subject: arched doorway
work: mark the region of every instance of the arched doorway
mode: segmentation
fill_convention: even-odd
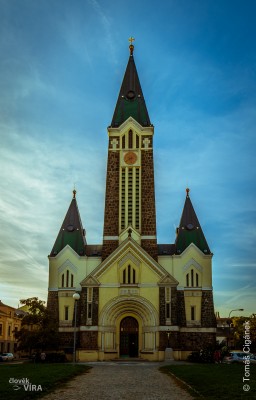
[[[138,323],[136,319],[132,317],[127,317],[123,318],[120,324],[120,357],[138,357]]]

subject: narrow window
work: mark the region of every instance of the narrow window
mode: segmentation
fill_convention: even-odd
[[[191,320],[194,321],[195,319],[195,306],[191,306]]]
[[[191,286],[194,287],[194,271],[192,268],[191,273]]]
[[[123,283],[126,283],[126,269],[124,269],[123,272]]]
[[[197,272],[196,274],[196,285],[198,288],[199,284],[199,276]]]
[[[64,308],[64,319],[67,321],[69,318],[69,308],[70,307],[66,306]]]
[[[128,265],[128,284],[132,283],[131,282],[131,267],[132,266]]]
[[[133,282],[135,285],[136,281],[136,272],[134,268],[133,270]]]
[[[122,148],[125,149],[125,135],[123,135],[122,140]]]
[[[89,287],[91,288],[86,289],[88,290],[88,297],[87,301],[90,302],[92,302],[93,294],[93,288]]]
[[[133,132],[131,129],[128,134],[128,145],[129,149],[132,149],[133,147]]]
[[[186,285],[188,288],[189,284],[189,274],[186,274]]]
[[[92,303],[88,303],[88,312],[87,316],[88,314],[88,319],[91,319],[92,317]]]
[[[71,274],[71,287],[74,287],[74,276],[75,275]]]
[[[139,148],[139,137],[140,136],[136,135],[136,148]]]
[[[69,270],[67,270],[66,273],[66,287],[70,286],[69,285]]]
[[[62,275],[62,287],[64,287],[64,272]]]

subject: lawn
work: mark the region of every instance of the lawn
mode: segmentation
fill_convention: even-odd
[[[225,400],[256,399],[256,365],[250,365],[250,381],[243,382],[243,378],[245,373],[245,368],[244,364],[234,364],[230,365],[224,364],[192,364],[188,365],[173,365],[160,368],[162,372],[174,374],[178,378],[185,382],[198,392],[190,391],[190,392],[194,398],[202,398],[214,400]],[[250,391],[244,391],[243,387],[246,383],[250,386]],[[178,382],[182,387],[182,384],[179,380]]]
[[[87,371],[91,368],[83,365],[63,364],[12,364],[0,363],[0,399],[9,400],[16,400],[34,399],[51,392],[52,390],[65,384],[68,380],[77,375]],[[25,385],[21,383],[13,380],[21,380],[24,378]]]

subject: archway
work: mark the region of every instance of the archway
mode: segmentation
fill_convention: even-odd
[[[120,324],[120,357],[138,357],[138,321],[133,317],[130,316],[128,317],[123,318]]]

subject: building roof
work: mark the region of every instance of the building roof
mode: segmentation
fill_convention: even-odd
[[[196,245],[204,254],[212,254],[206,240],[198,219],[192,204],[189,194],[189,189],[185,189],[187,193],[183,210],[181,218],[179,227],[177,230],[177,235],[175,245],[176,243],[176,253],[180,254],[192,243]]]
[[[86,247],[85,231],[83,228],[78,207],[76,199],[76,191],[74,190],[72,199],[68,210],[63,222],[56,240],[51,252],[50,255],[52,257],[56,256],[66,245],[69,245],[77,254],[81,256],[85,255],[85,245]]]
[[[114,112],[113,118],[111,123],[111,127],[118,127],[125,121],[130,117],[132,117],[142,126],[151,126],[151,125],[146,105],[135,64],[133,53],[134,46],[130,44],[130,54],[127,66]]]

